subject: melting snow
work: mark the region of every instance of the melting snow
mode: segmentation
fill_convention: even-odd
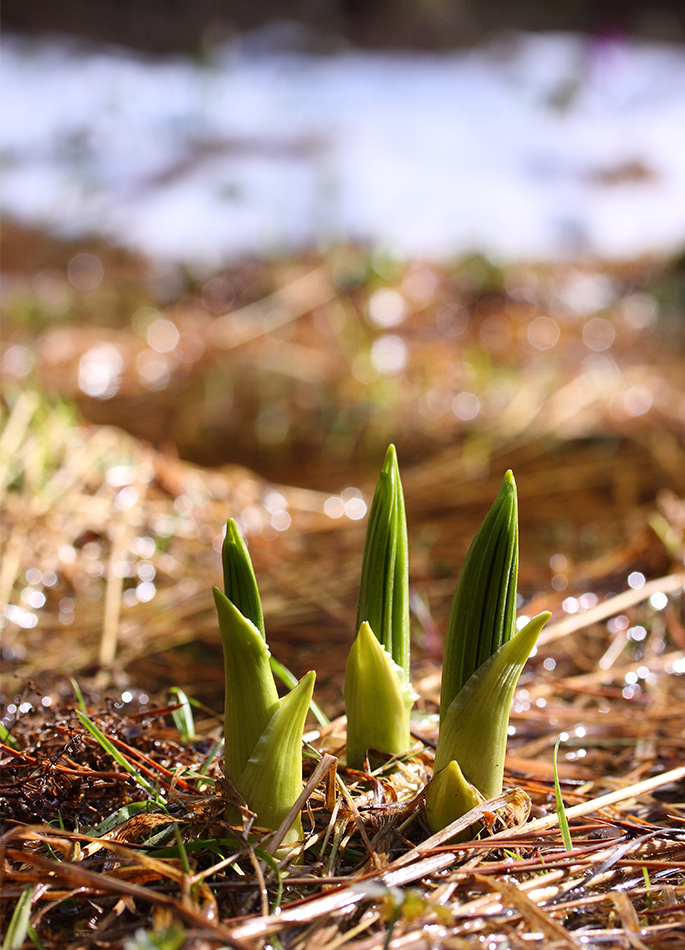
[[[257,54],[237,45],[218,50],[207,64],[179,57],[153,59],[111,48],[84,48],[71,42],[4,38],[0,75],[4,96],[2,211],[66,234],[94,232],[152,255],[193,262],[209,268],[243,252],[287,250],[353,238],[394,254],[443,258],[461,252],[480,251],[505,260],[585,254],[620,257],[677,251],[685,240],[685,51],[680,47],[564,35],[519,35],[477,49],[446,54],[390,54],[350,51],[325,56],[296,53]]]

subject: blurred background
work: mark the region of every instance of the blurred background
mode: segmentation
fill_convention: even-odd
[[[2,412],[0,486],[5,489],[0,584],[5,670],[11,675],[63,668],[67,642],[70,671],[112,670],[121,682],[177,683],[213,697],[222,687],[208,580],[218,582],[222,525],[235,516],[249,539],[278,653],[299,674],[312,663],[330,674],[330,708],[336,708],[352,618],[367,505],[388,441],[396,442],[404,477],[412,550],[416,635],[428,661],[437,657],[454,580],[468,543],[509,466],[518,479],[522,522],[522,606],[549,607],[562,619],[594,607],[605,596],[681,567],[685,481],[685,11],[679,2],[570,3],[427,0],[278,3],[67,0],[61,3],[5,1],[2,11]]]

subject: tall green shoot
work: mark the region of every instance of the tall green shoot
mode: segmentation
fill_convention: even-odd
[[[214,594],[224,655],[225,683],[225,768],[227,777],[250,810],[257,814],[257,827],[277,830],[290,811],[302,789],[302,734],[313,691],[315,674],[311,671],[283,698],[279,699],[270,664],[270,655],[266,641],[262,608],[255,576],[247,548],[234,521],[229,521],[222,553],[225,593],[215,587]],[[302,826],[298,815],[283,840],[285,846],[293,845],[302,835]],[[237,823],[240,819],[240,811],[229,803],[226,815],[228,822]]]
[[[410,713],[415,698],[409,680],[410,652],[410,633],[407,526],[404,500],[395,447],[390,444],[379,476],[369,514],[363,558],[357,616],[357,636],[351,648],[346,671],[345,698],[348,725],[347,736],[347,760],[349,765],[360,765],[368,748],[389,754],[403,754],[411,746]]]
[[[431,830],[438,831],[463,815],[480,801],[493,798],[501,793],[510,708],[516,684],[549,614],[541,614],[515,633],[516,590],[518,569],[518,507],[515,480],[509,470],[495,501],[475,536],[462,568],[453,600],[446,635],[440,710],[441,722],[435,758],[434,777],[427,791],[426,814]]]

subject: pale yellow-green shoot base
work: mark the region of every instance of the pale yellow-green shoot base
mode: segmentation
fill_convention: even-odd
[[[302,736],[315,682],[315,672],[309,671],[294,689],[284,697],[255,746],[248,762],[235,785],[251,811],[258,815],[254,826],[275,831],[281,826],[302,790]],[[299,814],[283,838],[282,847],[291,847],[302,839],[302,827]],[[236,823],[236,809],[229,804],[226,816],[229,822]]]
[[[484,800],[475,788],[467,782],[457,762],[452,760],[445,768],[435,774],[429,787],[426,802],[426,817],[430,828],[435,833],[465,814]],[[474,831],[470,828],[453,837],[452,841],[457,842],[471,840]]]
[[[376,637],[368,623],[364,622],[350,650],[346,671],[345,696],[347,715],[347,764],[353,767],[362,766],[367,748],[393,755],[403,755],[411,747],[410,714],[415,695],[402,668],[395,663]]]

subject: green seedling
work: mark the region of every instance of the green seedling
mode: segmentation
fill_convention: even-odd
[[[375,490],[369,514],[362,564],[356,626],[357,631],[363,622],[368,622],[379,641],[398,666],[409,676],[410,654],[410,630],[407,527],[404,499],[395,446],[391,444],[388,448]]]
[[[379,476],[370,510],[363,556],[357,616],[357,636],[351,649],[346,670],[345,697],[348,726],[347,741],[347,762],[353,766],[361,765],[367,748],[390,754],[401,755],[411,746],[410,713],[415,698],[409,680],[410,650],[408,560],[408,545],[405,506],[395,447],[390,444]]]
[[[459,576],[451,607],[445,639],[440,712],[442,723],[452,702],[474,672],[514,634],[516,615],[516,593],[518,569],[518,509],[516,487],[512,472],[508,470],[496,499],[473,539]]]
[[[18,751],[19,746],[5,725],[0,720],[0,742],[2,742],[13,750]]]
[[[253,567],[247,546],[234,520],[228,519],[226,533],[222,548],[222,558],[224,589],[226,596],[242,615],[251,621],[265,640],[266,636],[261,600]]]
[[[518,679],[544,625],[551,615],[543,613],[534,618],[485,662],[471,677],[450,706],[440,728],[434,766],[434,778],[428,789],[426,800],[426,814],[431,831],[437,832],[464,814],[481,801],[493,798],[501,793],[510,707]]]
[[[255,574],[247,546],[234,520],[228,519],[226,533],[222,548],[224,591],[227,597],[241,613],[255,625],[265,640],[266,636],[262,606]],[[269,663],[273,676],[289,689],[293,689],[298,681],[292,672],[283,664],[269,654]],[[329,719],[312,698],[310,705],[311,712],[321,726],[329,725]]]
[[[516,486],[512,473],[508,470],[496,499],[473,540],[461,571],[452,604],[446,637],[441,696],[441,721],[434,767],[434,776],[426,794],[426,815],[431,831],[437,832],[483,801],[501,794],[510,708],[518,678],[550,613],[540,614],[515,634],[516,591],[518,567],[518,512]]]
[[[315,673],[309,672],[283,699],[279,699],[270,664],[270,656],[265,637],[261,603],[249,554],[234,522],[229,522],[222,554],[226,593],[214,587],[214,594],[224,655],[225,679],[225,772],[237,793],[256,816],[256,827],[276,831],[285,820],[302,790],[302,734],[314,687]],[[302,837],[301,820],[296,816],[282,841],[284,846],[292,845]],[[228,822],[240,823],[241,813],[237,806],[229,802],[226,814]]]

